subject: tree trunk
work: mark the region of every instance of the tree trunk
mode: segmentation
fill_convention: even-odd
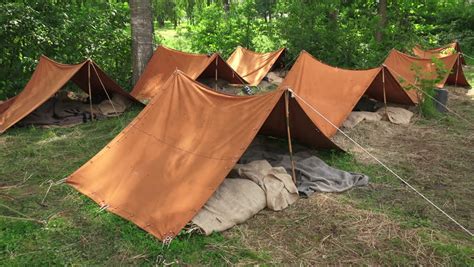
[[[137,82],[153,52],[153,38],[154,34],[153,27],[153,21],[151,1],[149,0],[130,0],[131,16],[132,53],[133,75],[133,85]]]
[[[387,0],[379,0],[378,5],[378,11],[379,21],[378,26],[376,30],[375,37],[377,42],[379,42],[379,43],[383,41],[383,30],[386,28],[387,24]]]

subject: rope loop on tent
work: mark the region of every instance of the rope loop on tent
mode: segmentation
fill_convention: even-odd
[[[443,107],[447,110],[455,115],[459,118],[466,122],[472,126],[474,125],[473,123],[456,112],[449,108],[445,105],[439,101],[435,98],[430,95],[415,84],[407,80],[406,81],[410,84],[416,89],[424,94]],[[383,67],[384,66],[390,70],[400,77],[403,77],[400,74],[386,65],[384,63]]]
[[[114,111],[115,115],[116,116],[118,117],[119,115],[111,98],[97,70],[97,69],[94,64],[93,65],[91,60],[91,64],[94,69],[94,73],[95,72],[100,83],[102,87],[102,88],[106,95]],[[123,129],[125,126],[124,119],[121,115],[118,119]]]
[[[390,168],[361,145],[354,140],[322,114],[315,107],[310,104],[303,98],[297,94],[290,88],[286,89],[291,92],[295,97],[299,99],[312,110],[327,122],[339,132],[347,138],[359,148],[372,158],[393,175],[400,180],[400,181],[411,189],[439,211],[472,237],[474,234],[448,214],[442,209],[438,206],[435,203],[425,196],[394,171]]]
[[[95,72],[102,87],[109,101],[110,102],[116,116],[119,115],[116,109],[114,104],[109,95],[107,90],[106,89],[94,64],[93,65],[91,61],[92,68],[93,66],[94,72]]]

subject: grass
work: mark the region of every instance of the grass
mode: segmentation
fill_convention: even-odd
[[[51,181],[59,181],[74,171],[95,154],[121,130],[140,111],[136,109],[129,112],[123,117],[89,123],[72,128],[37,129],[32,127],[11,129],[0,137],[0,229],[0,265],[64,265],[77,264],[86,265],[111,264],[140,264],[151,265],[175,262],[181,263],[220,264],[242,261],[259,263],[265,261],[266,255],[261,252],[254,252],[240,245],[237,239],[225,239],[221,234],[215,234],[208,237],[198,236],[180,236],[168,247],[133,224],[110,213],[100,212],[98,206],[92,201],[65,184],[53,185],[46,196]]]
[[[318,265],[337,264],[392,265],[437,265],[474,266],[474,240],[429,206],[378,165],[368,160],[361,160],[357,154],[318,153],[326,162],[338,168],[368,174],[371,178],[369,187],[356,189],[342,194],[319,194],[308,199],[303,199],[283,212],[265,211],[244,224],[224,233],[205,237],[197,235],[181,235],[168,247],[133,224],[110,213],[100,211],[95,203],[65,184],[53,185],[47,194],[51,181],[59,181],[74,171],[95,154],[140,112],[134,108],[122,117],[89,123],[72,128],[15,128],[0,136],[0,265],[116,265],[121,264],[146,265],[187,264],[218,265],[231,264],[296,263]],[[453,116],[442,116],[434,120],[419,119],[413,127],[420,130],[420,135],[394,136],[389,143],[382,143],[381,157],[388,158],[387,151],[399,151],[399,161],[393,160],[389,165],[472,230],[472,193],[474,182],[472,178],[472,128]],[[468,118],[474,118],[473,103],[463,99],[452,103],[456,111]],[[471,69],[468,75],[474,85],[474,73]],[[406,143],[413,144],[412,150],[402,150],[412,146],[400,144]],[[411,153],[423,158],[410,159]],[[408,129],[393,127],[402,133]],[[375,140],[360,139],[365,144]]]

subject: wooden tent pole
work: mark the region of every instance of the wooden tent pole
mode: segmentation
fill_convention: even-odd
[[[292,143],[291,138],[290,124],[289,111],[289,93],[291,93],[287,90],[286,89],[284,98],[285,100],[285,107],[286,123],[287,129],[288,145],[290,157],[291,164],[292,170],[292,177],[295,184],[296,184],[296,180],[295,165],[293,157]]]
[[[386,93],[385,76],[385,72],[386,68],[384,66],[382,69],[382,76],[383,92],[384,104],[385,114],[387,117],[388,119],[387,104]]]
[[[92,100],[91,85],[91,71],[90,67],[91,65],[91,61],[92,60],[88,59],[88,85],[89,101],[90,105],[91,121],[95,120],[94,119],[94,116],[92,104]]]
[[[456,76],[455,83],[455,87],[457,87],[458,79],[459,70],[460,64],[460,55],[457,59],[457,65]]]
[[[215,89],[217,92],[217,88],[218,74],[218,58],[216,55],[216,60],[215,67],[216,65],[215,72]]]

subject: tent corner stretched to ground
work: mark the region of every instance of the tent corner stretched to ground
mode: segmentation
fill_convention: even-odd
[[[215,53],[207,55],[205,54],[196,54],[188,53],[168,48],[164,46],[158,46],[153,55],[132,91],[130,94],[140,100],[151,100],[161,87],[173,73],[177,70],[183,71],[188,76],[195,80],[199,78],[217,78],[225,80],[232,84],[247,84],[246,80],[237,74],[222,58],[219,54]]]
[[[416,87],[417,74],[413,68],[415,66],[419,67],[423,76],[428,76],[428,78],[436,78],[437,74],[436,65],[431,58],[420,58],[408,55],[394,49],[391,50],[384,63],[389,69],[395,75],[402,85],[407,86],[411,85]],[[438,58],[443,64],[447,72],[436,85],[438,88],[442,88],[446,85],[450,85],[466,87],[470,87],[462,68],[461,59],[459,53]]]
[[[64,64],[56,62],[43,55],[42,55],[36,68],[32,76],[22,91],[17,95],[0,104],[0,133],[4,132],[36,109],[62,88],[68,81],[72,81],[86,93],[89,94],[89,82],[90,88],[91,99],[104,99],[114,93],[119,94],[127,98],[133,102],[141,103],[124,90],[101,70],[98,65],[91,60],[87,60],[81,63],[73,65]]]
[[[272,52],[264,53],[258,53],[244,48],[239,45],[234,52],[230,56],[227,60],[227,63],[242,77],[252,86],[257,86],[264,78],[272,68],[284,54],[285,48],[282,48]]]
[[[319,149],[340,149],[322,133],[312,119],[313,114],[308,114],[301,100],[296,98],[290,98],[287,90],[279,89],[263,94],[251,96],[237,96],[222,94],[205,87],[180,71],[175,71],[144,110],[115,138],[93,158],[68,177],[67,182],[78,190],[109,210],[133,222],[161,240],[167,240],[177,235],[180,231],[197,213],[215,191],[258,133],[278,137],[287,138],[286,105],[288,105],[291,136],[296,141]],[[127,164],[116,164],[123,161]]]

